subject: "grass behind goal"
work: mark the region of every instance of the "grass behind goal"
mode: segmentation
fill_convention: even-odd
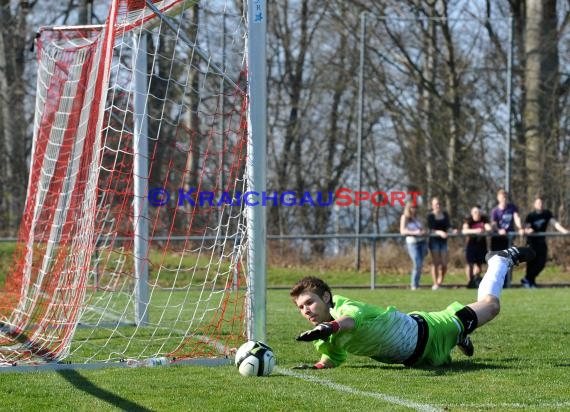
[[[294,342],[294,335],[310,326],[298,315],[285,290],[268,291],[268,340],[275,352],[278,363],[272,375],[265,378],[246,378],[241,376],[233,366],[208,367],[184,366],[127,369],[75,370],[24,373],[8,372],[0,373],[0,386],[4,389],[0,410],[26,411],[33,410],[144,410],[160,411],[203,410],[244,411],[357,410],[449,410],[456,411],[479,410],[570,410],[568,387],[570,372],[569,330],[567,324],[569,314],[570,288],[546,288],[535,290],[511,289],[503,292],[502,314],[492,322],[474,333],[475,356],[468,359],[457,351],[451,367],[416,369],[409,369],[396,365],[386,365],[364,358],[349,356],[347,363],[340,368],[323,371],[292,371],[291,367],[303,362],[313,362],[318,358],[311,344]],[[360,289],[340,290],[332,291],[380,305],[392,304],[405,311],[417,309],[439,310],[455,299],[467,303],[475,299],[476,291],[463,289],[423,290],[414,292],[398,289],[381,289],[374,291]]]

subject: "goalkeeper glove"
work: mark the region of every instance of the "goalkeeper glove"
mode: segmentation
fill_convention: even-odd
[[[296,341],[305,341],[324,340],[340,329],[340,325],[335,321],[329,322],[321,323],[311,330],[302,333],[296,337]]]

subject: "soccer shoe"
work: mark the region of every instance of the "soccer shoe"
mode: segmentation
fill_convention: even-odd
[[[457,344],[458,348],[460,349],[463,354],[469,357],[473,356],[474,352],[474,346],[469,336],[467,336],[467,337]]]
[[[531,248],[527,247],[514,247],[514,246],[504,250],[488,252],[485,257],[485,260],[488,262],[490,258],[496,255],[503,257],[511,261],[513,266],[515,266],[521,263],[530,261],[534,259],[536,255],[535,251]]]

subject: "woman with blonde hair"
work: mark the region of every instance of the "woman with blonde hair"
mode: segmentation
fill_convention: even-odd
[[[400,233],[406,236],[406,246],[413,265],[411,273],[411,289],[415,290],[419,287],[423,264],[427,251],[426,232],[424,224],[418,216],[416,202],[408,201],[400,220]]]

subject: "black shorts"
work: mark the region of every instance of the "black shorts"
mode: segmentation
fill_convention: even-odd
[[[468,264],[481,264],[485,263],[485,256],[487,252],[486,245],[478,245],[467,245],[465,249],[465,254],[466,260]]]

